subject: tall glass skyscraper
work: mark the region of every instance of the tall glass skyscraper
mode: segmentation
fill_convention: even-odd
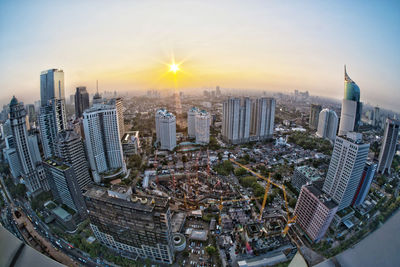
[[[64,99],[65,101],[64,82],[64,74],[63,70],[55,69],[52,69],[41,72],[40,79],[40,86],[41,102],[41,106],[45,106],[47,104],[48,100],[55,99]]]
[[[356,83],[349,77],[346,70],[346,66],[345,65],[344,78],[345,82],[344,87],[344,98],[342,102],[342,107],[340,121],[339,131],[339,135],[345,135],[349,132],[353,131],[357,131],[361,121],[362,105],[360,101],[360,89]]]

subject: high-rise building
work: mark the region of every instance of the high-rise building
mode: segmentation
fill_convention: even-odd
[[[242,99],[238,98],[230,98],[226,101],[223,104],[222,132],[222,136],[225,141],[233,144],[237,144],[247,142],[250,140],[251,111],[251,103],[250,99],[246,97]]]
[[[216,93],[217,98],[218,97],[222,95],[220,88],[220,86],[216,86],[216,92],[215,90]]]
[[[362,107],[362,103],[360,101],[360,89],[356,83],[349,77],[346,71],[346,65],[345,68],[345,85],[344,98],[342,102],[342,106],[341,113],[339,131],[339,136],[346,135],[347,132],[358,131],[358,128],[361,122]]]
[[[176,146],[176,120],[175,116],[171,113],[164,109],[161,109],[156,112],[155,116],[156,132],[157,141],[160,142],[160,148],[164,150],[168,150],[172,151]]]
[[[297,215],[296,224],[302,228],[313,242],[318,242],[325,234],[338,208],[338,205],[328,195],[323,192],[317,184],[312,184],[310,185],[306,185],[301,188],[300,194],[296,205],[294,214]]]
[[[309,128],[314,130],[317,129],[319,121],[319,115],[322,109],[321,105],[317,104],[311,104],[310,109],[309,127]]]
[[[187,121],[188,137],[191,138],[195,138],[196,134],[196,127],[195,118],[199,110],[197,107],[191,107],[187,113]]]
[[[138,196],[124,193],[124,194],[96,186],[90,186],[84,195],[91,227],[97,239],[102,243],[128,257],[133,258],[139,257],[146,258],[166,264],[172,264],[174,259],[174,251],[172,243],[171,218],[168,199],[164,198],[145,196]]]
[[[310,166],[304,165],[305,166],[300,166],[295,168],[291,182],[292,185],[299,191],[300,191],[302,186],[307,184],[312,183],[321,179],[318,169],[316,169]]]
[[[317,133],[316,133],[319,137],[327,139],[331,141],[334,141],[336,137],[338,125],[338,118],[336,112],[332,110],[327,109],[323,109],[320,113],[319,115],[319,119]]]
[[[196,143],[203,144],[208,144],[210,139],[210,129],[211,119],[210,115],[207,111],[203,110],[201,110],[196,114],[195,119],[195,133]]]
[[[34,133],[28,135],[28,145],[31,152],[32,159],[35,165],[42,162],[42,160],[39,148],[38,138],[38,134]]]
[[[380,123],[380,111],[379,107],[374,107],[373,114],[373,125],[374,127],[378,127]]]
[[[95,183],[96,181],[98,184],[101,180],[101,176],[106,179],[111,178],[120,173],[126,173],[126,167],[124,160],[118,121],[117,108],[112,105],[99,104],[83,112],[83,119],[85,142],[90,165]]]
[[[41,192],[42,190],[47,188],[47,184],[42,184],[37,172],[35,163],[33,159],[31,150],[29,145],[28,136],[26,125],[26,111],[22,103],[18,103],[18,101],[14,96],[10,103],[10,122],[13,139],[16,151],[18,156],[22,177],[24,181],[29,193],[34,195]],[[44,180],[43,183],[47,183]]]
[[[84,111],[88,108],[89,108],[89,95],[86,89],[86,87],[77,87],[76,90],[75,97],[74,95],[75,103],[75,114],[76,118],[81,118],[83,114]]]
[[[256,140],[264,140],[269,139],[273,137],[274,126],[275,110],[276,103],[274,98],[261,97],[255,100],[252,105],[251,123],[250,138],[252,139],[255,137]]]
[[[59,133],[58,140],[58,157],[62,159],[64,163],[69,164],[72,168],[74,172],[74,176],[81,191],[82,191],[85,186],[92,182],[89,171],[89,166],[85,154],[83,142],[81,138],[77,133],[72,130],[66,130]]]
[[[104,101],[100,93],[97,91],[95,95],[94,94],[92,104],[94,105],[99,104],[103,104],[104,102]]]
[[[44,105],[40,108],[39,123],[41,137],[43,149],[45,159],[57,156],[57,137],[60,132],[67,129],[67,124],[65,106],[65,99],[53,99],[55,98],[48,100],[46,105]]]
[[[115,107],[116,108],[118,124],[119,132],[121,138],[124,136],[125,132],[124,120],[123,109],[123,103],[122,98],[113,98],[106,103],[109,105],[111,105]]]
[[[380,152],[379,156],[378,171],[380,173],[391,173],[391,167],[394,156],[396,152],[397,143],[399,134],[400,121],[395,120],[387,118],[385,123],[385,127],[383,141]]]
[[[46,106],[48,101],[54,99],[59,99],[57,100],[63,99],[65,102],[64,81],[64,74],[63,70],[55,69],[51,69],[42,72],[40,76],[40,85],[41,105]]]
[[[364,168],[364,169],[360,182],[358,186],[352,202],[352,206],[357,206],[362,205],[369,191],[371,184],[376,172],[377,166],[377,164],[372,162],[367,162]]]
[[[323,191],[329,194],[338,204],[338,211],[342,210],[350,205],[356,192],[358,185],[359,185],[368,154],[370,145],[363,143],[361,133],[349,132],[348,131],[347,136],[336,137],[335,143],[329,167],[323,188]]]
[[[36,114],[35,106],[32,104],[28,104],[26,107],[28,116],[29,118],[29,123],[33,123],[36,122],[37,117]]]
[[[76,175],[72,166],[61,161],[54,159],[48,159],[43,163],[47,178],[49,182],[51,190],[56,201],[61,203],[76,211],[83,217],[87,216],[86,208],[82,193],[78,183]]]

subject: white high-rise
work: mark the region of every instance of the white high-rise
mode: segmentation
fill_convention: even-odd
[[[195,118],[199,111],[200,110],[196,107],[192,107],[187,113],[187,118],[188,136],[190,138],[195,138],[196,134],[196,129]]]
[[[195,131],[196,143],[203,144],[207,144],[209,143],[210,135],[210,130],[211,118],[209,113],[204,110],[201,110],[196,114],[195,119]]]
[[[338,117],[335,111],[328,109],[324,109],[320,112],[319,117],[317,135],[317,136],[333,141],[335,140],[338,126]]]
[[[237,144],[249,141],[250,137],[251,113],[251,103],[250,99],[246,97],[242,99],[238,98],[230,98],[223,103],[223,108],[222,131],[222,136],[225,141],[233,144]]]
[[[394,156],[396,152],[397,146],[398,137],[399,135],[400,121],[395,120],[387,118],[385,124],[384,136],[382,146],[380,151],[379,158],[378,171],[381,173],[391,173],[391,167]]]
[[[83,113],[83,121],[86,145],[90,165],[94,179],[97,183],[101,181],[101,177],[108,178],[117,173],[126,173],[126,168],[125,161],[124,161],[118,120],[117,109],[114,105],[103,105],[99,104],[94,106]]]
[[[276,100],[273,98],[262,97],[257,99],[253,103],[251,121],[251,135],[257,140],[263,140],[272,138],[274,129],[274,123]]]
[[[161,109],[156,111],[155,117],[156,131],[157,141],[160,142],[160,148],[163,150],[168,150],[172,151],[176,146],[176,117],[165,109]]]
[[[336,137],[335,143],[328,171],[323,187],[323,191],[330,195],[338,204],[338,211],[342,210],[350,205],[352,201],[360,181],[367,158],[370,145],[362,142],[362,136],[360,133],[348,132],[346,137],[344,136]]]

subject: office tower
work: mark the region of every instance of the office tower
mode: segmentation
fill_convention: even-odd
[[[323,109],[319,114],[319,118],[318,127],[316,135],[322,138],[329,139],[327,140],[333,141],[335,140],[337,132],[338,122],[338,118],[336,112],[332,110],[327,109]]]
[[[42,145],[45,159],[53,157],[57,155],[57,137],[60,132],[67,129],[66,115],[65,106],[65,99],[49,99],[46,105],[44,105],[40,108],[39,123],[41,137],[42,141]]]
[[[203,144],[207,144],[209,143],[210,135],[210,129],[211,119],[210,114],[206,111],[205,110],[201,110],[196,114],[195,119],[195,131],[196,143]]]
[[[246,97],[242,99],[238,98],[230,98],[226,101],[223,104],[222,132],[222,136],[225,141],[233,144],[237,144],[241,143],[248,142],[250,137],[251,111],[251,103],[250,99]]]
[[[316,169],[310,166],[304,165],[306,166],[300,166],[295,168],[291,182],[292,185],[299,191],[300,191],[302,186],[308,184],[312,183],[321,179],[318,169]]]
[[[77,87],[76,90],[75,97],[74,95],[75,103],[75,114],[76,118],[81,118],[84,111],[88,108],[89,108],[89,95],[86,89],[86,87]]]
[[[63,70],[55,69],[52,69],[41,72],[40,79],[40,90],[41,102],[41,106],[45,106],[49,100],[56,99],[60,100],[62,98],[65,102],[64,81],[64,74]]]
[[[196,116],[199,111],[200,110],[196,107],[192,107],[187,113],[187,119],[188,137],[191,138],[195,138],[196,134],[196,127],[195,120]]]
[[[119,133],[121,138],[124,136],[125,132],[124,120],[123,111],[123,105],[122,98],[113,98],[106,103],[109,105],[111,105],[115,107],[116,108],[118,123]]]
[[[358,128],[361,122],[362,107],[362,103],[360,101],[360,90],[358,86],[347,74],[345,65],[345,85],[344,98],[342,102],[342,107],[340,121],[339,132],[339,136],[346,135],[347,132],[358,131]]]
[[[35,106],[32,104],[28,104],[26,107],[28,116],[29,118],[29,123],[33,123],[36,122],[37,117],[36,115]]]
[[[92,102],[93,106],[99,104],[103,104],[104,102],[103,98],[102,97],[99,93],[98,90],[94,96],[93,95],[93,100]]]
[[[23,170],[22,169],[17,151],[15,148],[5,148],[4,150],[3,148],[3,153],[4,157],[6,160],[8,162],[11,174],[14,179],[14,183],[17,184],[18,182],[19,177],[23,174]]]
[[[373,125],[374,127],[378,127],[380,123],[380,111],[379,107],[374,107],[373,114]]]
[[[395,120],[387,118],[385,123],[385,127],[383,141],[380,152],[379,156],[378,171],[380,173],[391,173],[391,167],[394,156],[396,152],[396,148],[399,134],[400,121]]]
[[[164,109],[161,109],[156,111],[155,117],[156,131],[157,141],[160,142],[160,148],[164,150],[168,150],[172,151],[176,146],[176,120],[175,116],[171,113]]]
[[[377,164],[372,162],[367,162],[364,168],[360,182],[358,186],[352,202],[352,206],[357,206],[362,205],[369,191],[372,182],[376,172],[377,166]]]
[[[274,125],[275,109],[276,103],[274,98],[269,98],[263,97],[256,99],[253,103],[252,107],[251,126],[251,135],[255,136],[255,140],[264,140],[269,139],[273,137]]]
[[[81,191],[82,191],[85,186],[92,182],[89,172],[89,166],[85,154],[83,142],[80,136],[72,130],[66,130],[59,133],[58,140],[58,148],[59,156],[63,161],[71,166],[74,172],[74,176]]]
[[[216,96],[218,97],[222,95],[220,88],[220,86],[216,86]]]
[[[362,174],[367,158],[370,145],[362,142],[362,134],[348,131],[347,136],[336,137],[335,143],[329,167],[323,188],[323,191],[329,194],[338,204],[338,211],[342,210],[350,205],[361,179]]]
[[[73,169],[71,165],[65,163],[59,160],[53,159],[48,159],[43,163],[47,178],[49,182],[51,191],[56,201],[64,204],[70,208],[76,211],[83,217],[87,216],[86,208],[82,193],[77,180]]]
[[[310,109],[309,127],[311,129],[317,129],[319,121],[319,115],[322,109],[321,105],[315,104],[311,104]]]
[[[90,186],[84,195],[91,227],[96,238],[102,243],[128,257],[133,258],[139,257],[149,259],[167,264],[172,264],[174,259],[174,251],[172,243],[171,218],[168,199],[164,198],[123,194],[97,186]]]
[[[33,134],[28,135],[28,145],[31,152],[32,159],[34,164],[41,163],[42,161],[42,160],[39,148],[38,139],[38,134],[34,133],[31,133]]]
[[[326,194],[322,191],[318,183],[316,184],[306,185],[301,188],[301,191],[296,205],[294,214],[297,216],[296,224],[302,228],[307,234],[310,239],[314,242],[318,242],[325,234],[339,206]]]
[[[95,182],[99,183],[101,180],[101,176],[106,179],[111,178],[120,173],[126,173],[126,167],[123,156],[123,152],[121,142],[121,138],[119,134],[119,129],[117,111],[116,107],[112,105],[99,104],[83,112],[83,119],[85,142],[89,161],[93,176]]]
[[[39,178],[35,168],[35,163],[34,163],[28,141],[28,135],[26,127],[26,112],[22,103],[18,103],[18,101],[14,96],[10,103],[10,124],[16,151],[18,156],[22,174],[26,186],[29,193],[35,195],[38,193],[40,193],[44,185]]]

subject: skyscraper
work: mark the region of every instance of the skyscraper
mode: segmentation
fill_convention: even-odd
[[[172,151],[175,148],[176,144],[176,120],[175,116],[171,113],[164,109],[159,109],[161,110],[157,110],[155,115],[156,133],[157,141],[160,142],[160,148],[164,150],[168,150]]]
[[[362,205],[368,193],[377,168],[377,164],[372,162],[367,162],[364,168],[360,182],[358,186],[352,202],[352,206],[357,206]]]
[[[396,152],[396,148],[399,134],[400,121],[395,120],[387,118],[385,123],[385,127],[383,141],[380,152],[379,156],[378,171],[380,173],[391,173],[391,167],[394,156]]]
[[[262,97],[255,100],[252,105],[251,124],[251,128],[250,135],[255,137],[256,140],[264,140],[269,139],[273,137],[274,126],[275,110],[276,102],[274,98],[270,98]]]
[[[339,132],[339,136],[344,135],[348,132],[357,131],[361,121],[362,105],[360,101],[360,90],[358,86],[348,75],[346,71],[346,65],[345,68],[345,85],[344,98],[342,102],[342,107],[340,121]]]
[[[339,211],[349,206],[352,202],[361,178],[368,154],[370,145],[362,142],[362,134],[348,131],[347,136],[336,137],[335,143],[329,167],[323,188],[323,191],[329,194],[338,204],[338,211]]]
[[[78,118],[82,117],[83,113],[83,111],[89,108],[89,95],[86,89],[86,87],[78,87],[76,88],[75,99],[75,114],[76,118]]]
[[[34,195],[41,192],[42,189],[47,187],[43,184],[41,184],[41,179],[40,179],[36,170],[36,166],[33,159],[28,140],[28,135],[26,127],[26,111],[22,103],[18,103],[18,101],[14,96],[10,103],[10,122],[14,145],[18,156],[21,173],[22,176],[29,193]]]
[[[317,136],[333,141],[335,140],[337,132],[338,122],[338,118],[336,112],[332,110],[327,109],[323,109],[320,113],[319,115],[319,119],[317,132]]]
[[[301,188],[300,194],[296,205],[294,214],[297,216],[296,224],[298,225],[305,231],[312,241],[317,242],[324,236],[336,212],[338,207],[336,202],[335,202],[327,195],[321,190],[319,185],[317,182],[316,184],[306,185]]]
[[[53,157],[57,155],[57,137],[60,132],[67,129],[65,103],[65,99],[49,99],[46,104],[40,108],[39,123],[41,137],[44,154],[45,159]]]
[[[319,115],[322,109],[321,105],[315,104],[311,104],[310,109],[309,127],[309,128],[314,130],[317,129],[319,121]]]
[[[105,178],[110,178],[117,174],[126,172],[126,166],[124,160],[118,121],[117,108],[112,105],[104,105],[99,104],[83,112],[83,121],[86,147],[90,165],[95,182],[99,183],[102,175]]]
[[[380,115],[380,111],[379,107],[374,107],[373,114],[373,125],[374,127],[378,127],[380,123],[381,119],[380,121],[381,116]]]
[[[83,217],[87,216],[86,208],[82,193],[79,187],[77,179],[73,169],[70,165],[63,162],[59,160],[53,159],[47,159],[44,163],[44,167],[50,186],[52,192],[55,200],[66,205],[70,208],[76,211]]]
[[[238,98],[230,98],[226,101],[223,104],[222,132],[222,136],[225,141],[233,144],[237,144],[241,143],[248,142],[250,137],[251,113],[251,103],[250,99],[246,97],[242,99]]]
[[[85,186],[92,182],[89,172],[89,166],[85,154],[83,142],[80,136],[72,130],[66,130],[59,133],[58,140],[58,150],[59,156],[63,161],[71,166],[74,172],[74,176],[81,191],[82,191]]]
[[[211,119],[210,115],[207,111],[203,110],[200,110],[195,116],[195,131],[196,143],[203,144],[207,144],[209,143],[210,135],[210,129]]]
[[[63,99],[65,102],[64,81],[64,74],[63,70],[55,69],[51,69],[42,72],[40,76],[40,88],[41,102],[41,106],[45,106],[49,100],[56,99]]]
[[[120,137],[122,138],[124,136],[125,132],[124,120],[123,109],[123,103],[122,98],[113,98],[106,103],[109,105],[111,105],[115,107],[117,114],[118,125]]]
[[[188,137],[191,138],[195,138],[196,134],[196,128],[195,119],[196,115],[199,111],[200,110],[196,107],[191,107],[187,113],[187,119]]]
[[[97,186],[91,186],[84,194],[84,196],[90,221],[90,225],[96,237],[100,242],[130,258],[146,258],[166,264],[172,264],[174,259],[174,249],[172,244],[171,217],[168,198],[163,198],[146,196],[132,195],[131,192],[123,194]]]

